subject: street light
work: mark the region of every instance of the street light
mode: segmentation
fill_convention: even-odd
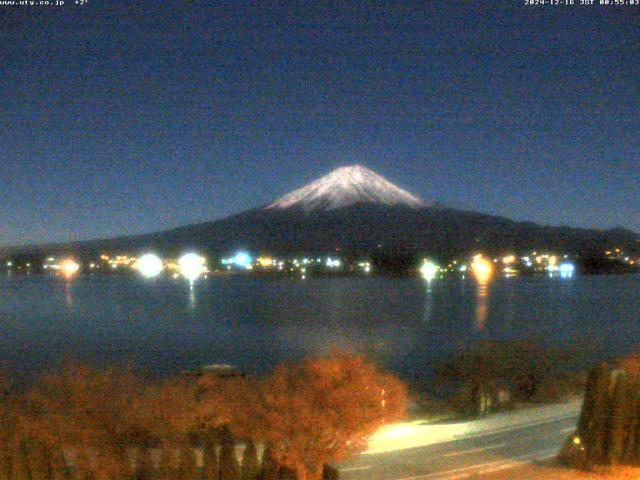
[[[425,259],[420,269],[421,275],[426,281],[430,283],[436,276],[439,270],[438,265],[429,260]]]
[[[162,272],[164,268],[162,260],[158,256],[154,254],[145,254],[138,259],[134,267],[146,278],[153,278],[157,276]]]
[[[191,284],[203,274],[205,270],[205,258],[194,253],[188,253],[179,258],[178,265],[181,273]]]
[[[80,265],[72,259],[66,259],[59,265],[61,270],[62,274],[65,278],[68,281],[75,277],[79,271]]]

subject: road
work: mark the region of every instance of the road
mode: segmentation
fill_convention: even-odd
[[[498,430],[477,433],[458,439],[430,445],[372,454],[362,454],[339,466],[341,480],[444,480],[484,478],[489,479],[495,474],[519,467],[526,463],[549,458],[555,455],[563,443],[575,428],[578,417],[578,411],[569,414],[541,419],[517,425],[504,427]]]

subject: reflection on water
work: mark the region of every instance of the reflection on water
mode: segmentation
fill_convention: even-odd
[[[425,295],[425,303],[423,319],[424,323],[430,323],[432,317],[433,303],[433,294],[432,289],[431,282],[426,282]]]
[[[476,255],[473,260],[471,267],[472,272],[477,283],[477,292],[476,307],[475,326],[477,330],[481,331],[485,329],[489,310],[489,300],[488,302],[489,292],[488,287],[493,276],[494,270],[493,264],[488,260],[482,257],[482,255]]]
[[[471,275],[466,278],[440,278],[429,285],[421,279],[358,278],[310,278],[306,281],[247,277],[212,277],[198,282],[187,291],[187,283],[164,277],[150,283],[139,277],[97,276],[77,276],[68,285],[60,277],[0,275],[0,361],[21,369],[35,371],[68,354],[87,362],[127,361],[158,371],[177,371],[213,363],[232,363],[250,372],[268,371],[277,363],[325,351],[331,347],[365,349],[391,369],[410,378],[429,375],[429,370],[457,348],[467,348],[482,339],[508,340],[538,338],[556,346],[576,348],[577,343],[615,355],[631,352],[640,336],[640,275],[579,276],[569,279],[540,276],[508,278],[494,275],[490,282],[480,283]]]
[[[195,309],[196,305],[196,295],[193,281],[189,281],[189,308],[192,312]]]
[[[73,295],[70,281],[66,281],[68,282],[65,282],[65,302],[68,308],[72,308],[74,303],[73,299]]]
[[[488,282],[483,282],[485,283],[478,282],[477,288],[476,305],[475,324],[475,328],[480,331],[484,330],[486,326],[486,321],[488,316],[489,310],[489,293]]]

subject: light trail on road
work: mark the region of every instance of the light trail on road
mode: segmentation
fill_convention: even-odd
[[[361,455],[342,465],[340,469],[341,477],[347,480],[450,480],[480,478],[489,478],[498,472],[517,468],[532,462],[551,458],[556,454],[570,433],[574,431],[579,413],[575,413],[502,428],[494,431],[478,432],[462,438],[412,448]]]

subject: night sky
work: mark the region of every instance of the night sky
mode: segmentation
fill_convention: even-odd
[[[524,1],[491,1],[335,2],[311,2],[294,7],[278,2],[157,2],[90,0],[86,7],[0,7],[0,245],[51,242],[143,233],[221,217],[268,202],[340,166],[361,163],[426,200],[450,206],[550,224],[605,228],[619,226],[640,230],[640,7],[524,7]]]

